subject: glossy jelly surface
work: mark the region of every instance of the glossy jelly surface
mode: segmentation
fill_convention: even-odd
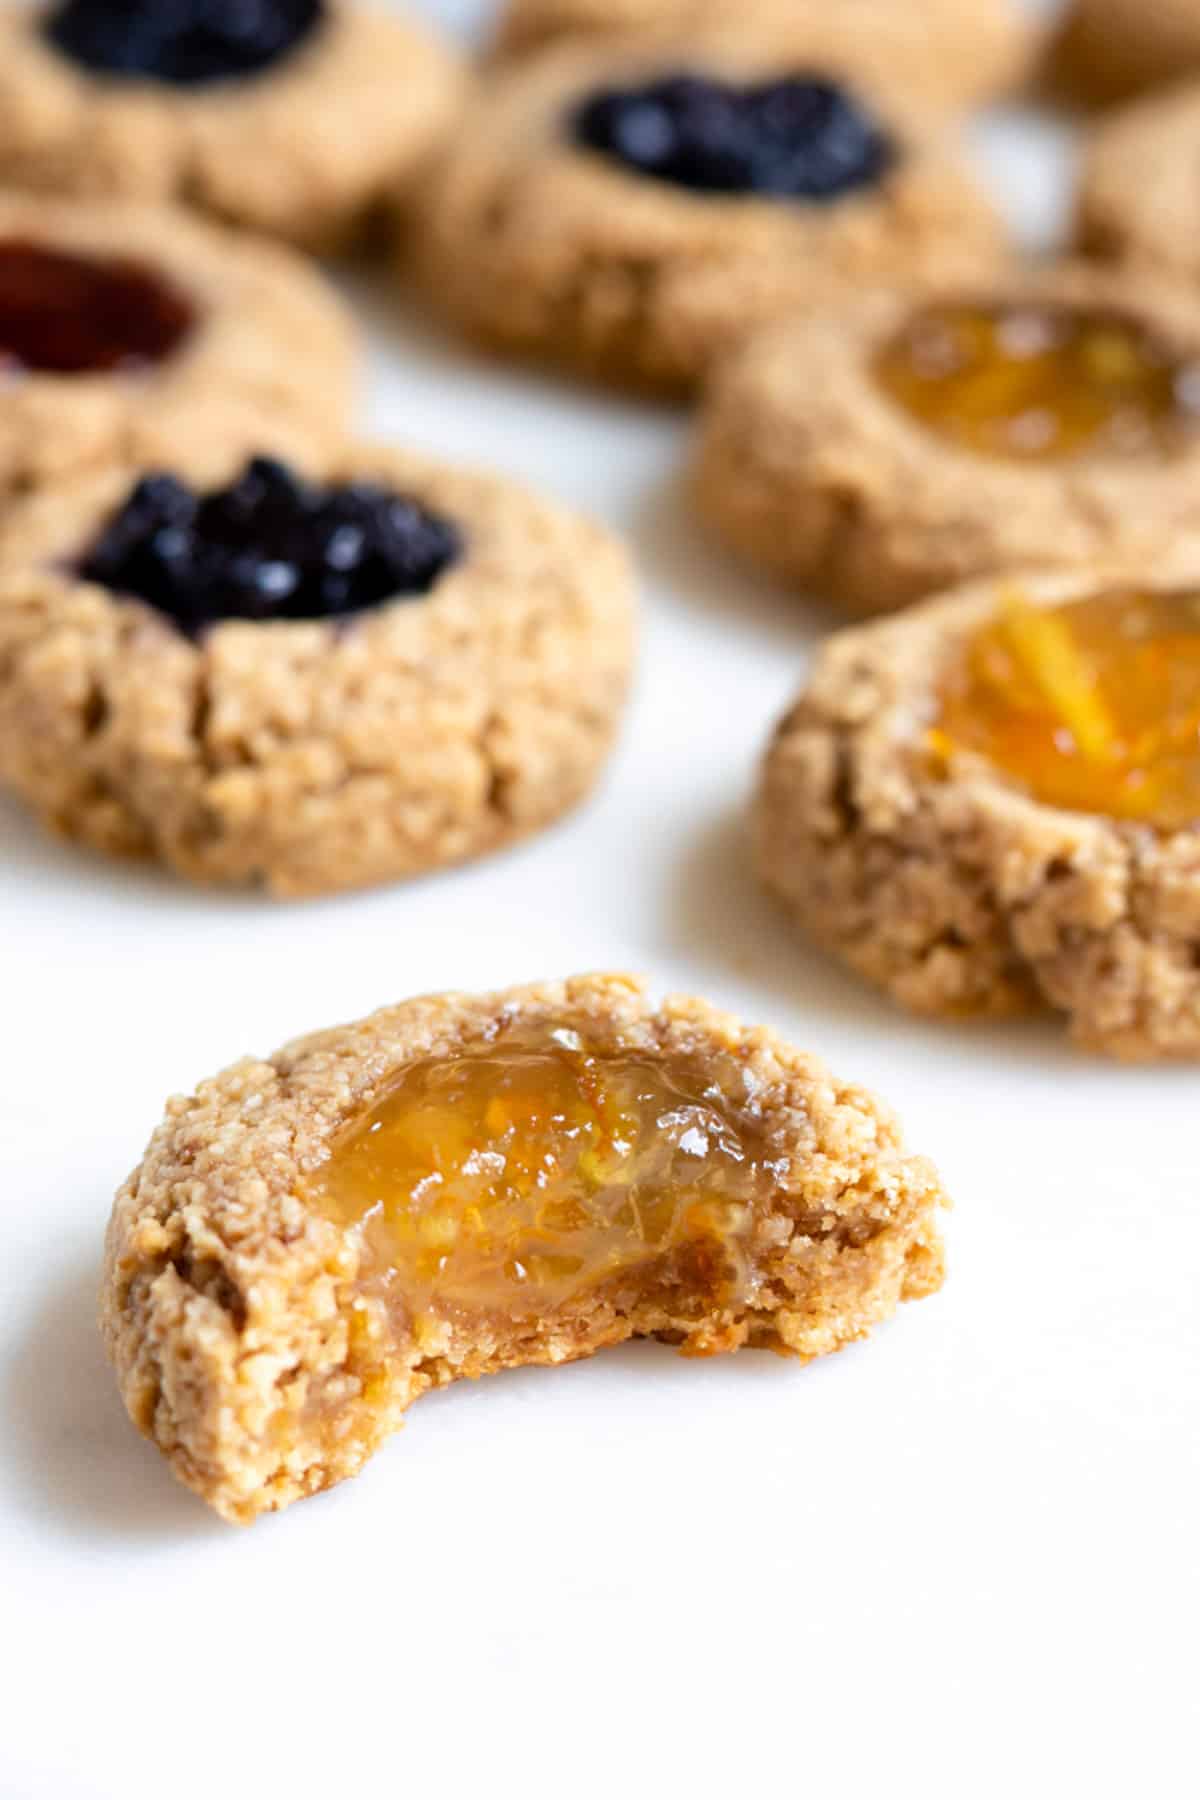
[[[931,743],[939,756],[965,749],[982,755],[1044,804],[1174,829],[1200,821],[1200,593],[1110,591],[1053,607],[1034,607],[1013,593],[995,617],[966,642],[941,681]]]
[[[196,320],[189,299],[148,265],[126,259],[88,256],[23,239],[0,240],[0,369],[67,375],[103,373],[158,364],[180,347]]]
[[[814,202],[828,201],[879,181],[894,159],[894,146],[865,106],[840,85],[818,76],[787,77],[745,87],[682,71],[636,87],[603,89],[591,95],[578,110],[573,126],[578,142],[641,175],[702,192],[766,196]]]
[[[991,306],[939,305],[920,312],[880,350],[873,365],[876,382],[912,418],[938,436],[977,454],[1028,462],[1063,460],[1088,454],[1131,456],[1170,452],[1189,440],[1200,425],[1200,365],[1177,357],[1135,321],[1110,312],[1044,304]]]
[[[372,1262],[397,1279],[408,1309],[538,1316],[579,1299],[615,1276],[635,1274],[674,1252],[688,1259],[697,1284],[732,1304],[746,1283],[743,1253],[757,1202],[767,1202],[780,1176],[732,1122],[718,1094],[647,1056],[593,1054],[573,1031],[519,1028],[491,1046],[408,1066],[367,1113],[344,1129],[311,1187],[311,1202],[340,1224],[362,1232]]]

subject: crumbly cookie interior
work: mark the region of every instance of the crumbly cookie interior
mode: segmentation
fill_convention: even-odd
[[[1168,453],[1193,439],[1200,422],[1200,366],[1174,352],[1136,319],[1108,308],[1084,308],[1040,301],[1036,303],[945,303],[919,310],[877,353],[873,370],[879,387],[914,419],[940,437],[977,454],[1034,462],[1063,460],[1089,453],[1132,457]]]
[[[1046,804],[1176,829],[1200,821],[1200,594],[1193,590],[1142,592],[1117,589],[1050,607],[1033,606],[1014,591],[996,615],[965,640],[943,674],[931,743],[943,758],[960,749],[979,753]]]
[[[756,1285],[755,1226],[769,1211],[785,1168],[733,1120],[718,1091],[687,1070],[634,1054],[598,1054],[575,1030],[526,1027],[506,1034],[502,1041],[404,1067],[366,1113],[345,1126],[309,1190],[310,1202],[358,1240],[363,1291],[383,1301],[399,1337],[423,1343],[445,1328],[521,1333],[552,1318],[563,1327],[604,1301],[628,1316],[643,1303],[716,1326],[731,1321],[752,1302]],[[695,1346],[704,1352],[729,1347],[702,1330]]]

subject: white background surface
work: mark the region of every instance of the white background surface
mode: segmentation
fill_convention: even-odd
[[[0,1800],[142,1800],[143,1796],[563,1794],[1181,1795],[1195,1792],[1200,1219],[1196,1071],[1115,1070],[1072,1053],[1053,1024],[952,1030],[910,1021],[793,941],[748,878],[738,819],[757,752],[827,620],[726,565],[692,528],[676,486],[685,431],[675,417],[471,361],[379,291],[366,297],[378,342],[365,409],[372,429],[513,471],[597,512],[633,537],[645,582],[644,652],[636,703],[610,778],[595,803],[554,833],[498,861],[405,888],[292,909],[204,894],[43,841],[15,807],[0,806]],[[125,1422],[93,1330],[100,1239],[114,1187],[138,1156],[165,1099],[242,1053],[437,985],[480,986],[623,965],[769,1021],[890,1097],[957,1197],[949,1285],[861,1347],[806,1371],[757,1354],[697,1366],[645,1345],[559,1371],[530,1371],[426,1399],[360,1481],[241,1533],[212,1519]],[[980,134],[985,164],[1028,235],[1045,242],[1060,214],[1068,147],[1055,126],[1008,122]]]

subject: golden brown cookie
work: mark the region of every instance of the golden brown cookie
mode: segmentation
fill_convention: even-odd
[[[1078,266],[967,287],[879,292],[765,333],[716,376],[702,417],[693,478],[699,506],[733,548],[777,577],[862,615],[890,610],[972,575],[1013,566],[1065,567],[1111,557],[1156,557],[1182,532],[1200,528],[1200,320],[1187,290],[1156,279]]]
[[[757,860],[762,877],[806,932],[902,1004],[918,1012],[949,1017],[1051,1008],[1065,1015],[1076,1038],[1093,1049],[1127,1059],[1200,1057],[1200,550],[1136,567],[982,581],[892,620],[840,633],[825,644],[807,688],[774,734],[764,765],[756,808]]]
[[[299,34],[276,55],[221,80],[213,69],[246,61],[247,11],[228,0],[131,7],[126,0],[75,0],[69,5],[16,5],[0,9],[0,183],[83,195],[181,201],[227,220],[321,250],[352,237],[372,211],[414,178],[462,102],[465,75],[455,57],[420,24],[349,0],[270,1],[255,12],[266,28],[295,12]],[[225,49],[214,59],[196,50],[215,43]]]
[[[1082,174],[1078,229],[1081,248],[1090,255],[1151,268],[1194,284],[1200,281],[1200,249],[1194,224],[1200,209],[1200,83],[1190,83],[1167,95],[1155,95],[1128,107],[1099,125],[1090,140]]]
[[[4,407],[0,413],[0,493],[7,494],[103,464],[153,462],[189,441],[217,440],[233,453],[269,445],[288,453],[337,439],[348,424],[355,338],[348,315],[317,273],[287,251],[162,208],[119,202],[79,203],[0,193],[0,357],[5,367]]]
[[[1051,49],[1051,68],[1055,81],[1075,97],[1098,105],[1119,101],[1150,88],[1170,83],[1200,69],[1200,10],[1193,0],[1069,0],[1068,10]]]
[[[415,253],[431,301],[474,337],[499,349],[546,358],[604,379],[671,389],[688,389],[718,355],[758,321],[817,303],[886,273],[966,273],[995,260],[1001,237],[993,211],[926,116],[927,108],[864,82],[761,97],[762,84],[787,83],[793,65],[738,38],[713,36],[648,45],[566,47],[543,53],[502,74],[485,94],[424,190]],[[716,112],[737,114],[733,146],[703,142],[715,83],[724,88]],[[704,181],[742,182],[748,171],[780,192],[713,191]],[[650,174],[619,158],[613,142],[658,157]],[[622,98],[615,113],[608,97],[661,88],[671,89],[647,105]]]
[[[1012,88],[1030,61],[1035,41],[1030,19],[1013,0],[866,0],[756,0],[509,0],[498,27],[498,47],[503,54],[522,54],[558,38],[670,31],[679,34],[720,25],[734,25],[744,37],[762,36],[803,61],[817,54],[853,68],[874,68],[898,88],[950,106],[966,106]]]
[[[699,1357],[756,1345],[807,1360],[837,1350],[942,1282],[941,1189],[929,1163],[905,1155],[894,1117],[866,1091],[836,1082],[818,1061],[691,998],[655,1005],[629,976],[591,976],[489,995],[430,995],[295,1042],[267,1060],[245,1059],[170,1106],[143,1159],[118,1195],[108,1234],[102,1309],[103,1331],[130,1416],[167,1456],[175,1473],[230,1521],[245,1522],[354,1475],[428,1389],[514,1366],[564,1363],[633,1337],[660,1337]]]
[[[304,479],[268,461],[240,473],[222,444],[172,462],[178,480],[102,473],[11,510],[0,533],[0,776],[56,830],[106,852],[154,857],[198,882],[257,882],[277,896],[301,896],[389,881],[495,850],[550,823],[589,791],[608,753],[622,708],[633,653],[631,583],[623,553],[601,530],[493,476],[463,472],[390,449],[362,447],[322,454]]]

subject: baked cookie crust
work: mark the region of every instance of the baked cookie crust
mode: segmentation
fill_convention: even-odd
[[[873,377],[873,359],[906,321],[932,299],[1039,302],[1111,309],[1147,326],[1167,349],[1189,360],[1200,355],[1200,333],[1194,301],[1184,288],[1162,279],[1078,265],[937,292],[880,291],[761,334],[714,377],[700,421],[691,477],[697,505],[721,536],[748,561],[803,591],[829,598],[854,615],[891,611],[972,576],[1011,567],[1059,568],[1161,555],[1180,532],[1200,528],[1200,435],[1171,454],[1087,455],[1035,463],[973,453],[927,429],[890,398]]]
[[[356,333],[344,308],[314,269],[282,248],[249,239],[169,209],[123,202],[79,203],[0,193],[0,238],[88,257],[130,259],[164,278],[192,307],[195,321],[183,341],[162,361],[137,370],[61,375],[17,368],[7,374],[0,423],[0,492],[14,493],[106,465],[151,462],[174,455],[182,441],[223,441],[234,455],[267,445],[295,454],[340,438],[348,423],[357,353]]]
[[[329,17],[308,42],[263,75],[194,88],[96,75],[60,55],[38,30],[43,7],[20,4],[0,9],[0,183],[80,195],[183,202],[220,218],[316,250],[333,250],[354,237],[371,214],[417,177],[436,141],[450,126],[465,95],[465,74],[454,54],[418,23],[347,0],[329,0]]]
[[[307,471],[327,481],[377,480],[461,525],[466,550],[429,592],[336,621],[222,622],[193,642],[155,609],[80,580],[68,568],[129,493],[129,477],[111,470],[15,507],[0,530],[0,776],[54,830],[105,852],[156,858],[196,882],[258,883],[278,897],[306,896],[389,881],[494,851],[548,824],[579,801],[594,783],[617,729],[634,652],[631,583],[624,553],[602,530],[494,476],[461,471],[391,449],[356,447],[311,460]],[[220,485],[238,466],[221,444],[170,467],[195,485]]]
[[[141,1163],[118,1194],[106,1241],[102,1329],[130,1416],[166,1455],[175,1473],[230,1521],[245,1522],[355,1474],[423,1391],[517,1365],[563,1363],[635,1336],[664,1335],[695,1355],[758,1345],[809,1360],[865,1335],[900,1303],[936,1291],[944,1270],[937,1216],[945,1198],[929,1163],[905,1155],[893,1115],[864,1090],[836,1082],[820,1062],[691,998],[653,1005],[639,983],[627,976],[591,976],[481,996],[439,994],[385,1009],[359,1023],[305,1037],[266,1060],[245,1059],[170,1106]],[[328,1159],[330,1142],[408,1064],[498,1040],[516,1025],[576,1030],[597,1053],[627,1053],[695,1070],[729,1115],[760,1136],[781,1166],[770,1208],[754,1219],[754,1256],[762,1275],[751,1300],[728,1315],[700,1313],[683,1275],[668,1263],[640,1293],[623,1276],[517,1330],[501,1320],[446,1323],[424,1339],[361,1299],[361,1241],[304,1204],[302,1183]]]
[[[745,38],[771,38],[784,53],[803,59],[819,53],[853,68],[873,68],[899,90],[921,94],[928,102],[962,108],[1011,89],[1030,62],[1036,40],[1030,19],[1009,0],[911,0],[897,7],[891,0],[841,0],[833,8],[821,0],[509,0],[498,27],[497,48],[501,55],[522,54],[561,38],[663,31],[680,35],[717,26],[736,26]]]
[[[413,249],[430,301],[478,341],[507,352],[536,356],[618,384],[685,391],[754,324],[898,272],[955,278],[991,264],[1000,255],[1001,229],[988,203],[918,103],[862,80],[855,84],[899,143],[900,157],[876,186],[824,204],[692,192],[640,176],[572,143],[567,133],[572,110],[597,88],[652,79],[681,69],[744,82],[790,71],[790,60],[725,33],[682,40],[552,49],[503,73],[488,90],[424,188]]]
[[[1200,1057],[1200,828],[1173,831],[1041,805],[979,757],[959,751],[946,766],[933,760],[922,742],[933,690],[945,661],[1016,585],[1023,601],[1048,606],[1130,582],[1149,592],[1192,585],[1200,572],[1200,554],[1194,549],[1154,565],[978,582],[892,620],[839,633],[824,645],[806,689],[775,732],[765,758],[755,804],[756,860],[762,879],[805,932],[909,1010],[940,1017],[995,1016],[1051,1008],[1065,1015],[1074,1039],[1092,1050],[1126,1060]]]
[[[1151,88],[1175,82],[1200,69],[1200,16],[1192,0],[1073,0],[1050,49],[1050,68],[1055,83],[1076,98],[1099,106],[1122,100]]]
[[[1124,109],[1095,128],[1085,158],[1079,199],[1078,242],[1087,255],[1146,268],[1192,283],[1200,282],[1200,247],[1192,224],[1200,208],[1200,82],[1191,82],[1168,95],[1153,96]],[[1200,62],[1200,15],[1196,15],[1198,54]]]

